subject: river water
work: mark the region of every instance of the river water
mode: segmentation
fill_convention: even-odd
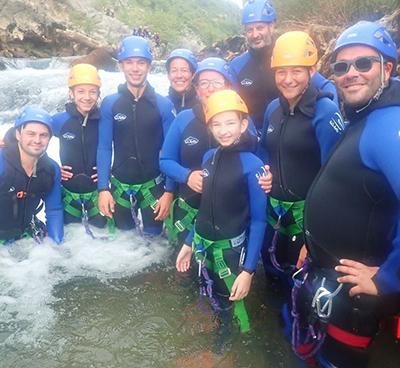
[[[86,235],[82,224],[66,225],[64,244],[58,247],[48,240],[39,246],[28,240],[22,240],[11,246],[0,248],[0,367],[9,368],[102,367],[106,368],[189,367],[194,368],[229,367],[292,367],[290,349],[280,334],[275,311],[266,307],[264,280],[260,271],[248,300],[253,331],[249,334],[239,334],[235,323],[221,338],[210,315],[203,313],[198,303],[198,288],[196,278],[181,278],[175,271],[173,266],[175,255],[165,239],[143,240],[134,231],[117,233],[116,241],[107,241],[107,231],[93,230],[98,239],[92,240]],[[19,112],[27,105],[41,107],[52,113],[62,111],[67,98],[68,59],[16,60],[4,60],[9,69],[0,72],[0,138],[6,132]],[[124,81],[123,74],[100,71],[103,85],[101,92],[102,96],[115,92],[118,84]],[[149,80],[159,93],[166,95],[168,87],[166,74],[150,74]],[[53,137],[48,152],[52,158],[58,160],[58,140]],[[270,289],[269,293],[275,297],[274,290]]]

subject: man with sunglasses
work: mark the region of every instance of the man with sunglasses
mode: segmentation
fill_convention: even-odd
[[[295,288],[298,296],[295,302],[300,311],[300,324],[312,324],[316,335],[315,343],[303,346],[303,352],[316,352],[321,343],[320,360],[324,367],[359,368],[367,367],[370,355],[370,345],[379,328],[382,318],[397,315],[400,310],[400,201],[400,83],[394,79],[398,59],[397,48],[387,30],[379,24],[364,22],[350,27],[338,39],[332,55],[332,69],[335,75],[335,83],[340,97],[343,101],[346,115],[349,121],[344,133],[315,180],[308,193],[304,216],[304,225],[308,257],[303,266],[304,274],[295,281]],[[306,287],[301,287],[302,281],[306,279]],[[291,315],[296,316],[297,311],[293,310]]]
[[[279,96],[279,92],[275,84],[275,76],[274,71],[270,68],[271,63],[272,51],[274,47],[273,33],[276,19],[276,13],[269,0],[250,0],[243,6],[242,23],[245,29],[245,34],[249,47],[247,52],[237,57],[231,62],[230,66],[233,82],[233,87],[244,100],[249,110],[249,114],[258,130],[262,129],[265,110],[271,101],[275,99]],[[326,90],[334,95],[334,102],[338,102],[335,88],[332,82],[326,79],[318,73],[315,74],[311,81],[313,85],[319,89]]]

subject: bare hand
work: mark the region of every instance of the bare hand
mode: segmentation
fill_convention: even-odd
[[[110,192],[108,191],[103,191],[99,192],[99,202],[98,202],[100,214],[101,214],[107,217],[112,218],[112,214],[115,210],[115,206],[113,198]]]
[[[73,177],[73,173],[68,170],[72,170],[72,167],[68,166],[61,166],[61,177],[62,181],[67,181]]]
[[[187,183],[190,188],[194,191],[198,193],[202,193],[203,175],[203,174],[202,170],[195,170],[194,172],[193,170],[189,176]]]
[[[259,181],[258,183],[265,192],[265,193],[269,193],[270,192],[272,188],[272,184],[273,176],[271,172],[270,171],[270,166],[268,165],[266,165],[264,166],[267,172],[267,175],[265,176],[260,177]]]
[[[350,283],[356,285],[350,289],[349,294],[352,297],[358,294],[364,293],[370,295],[378,295],[378,291],[372,279],[379,269],[379,267],[369,267],[359,262],[351,260],[345,259],[340,260],[341,265],[334,267],[336,271],[346,274],[346,276],[339,277],[337,281],[341,283]]]
[[[192,254],[192,250],[190,246],[184,244],[181,249],[177,257],[176,263],[176,267],[179,272],[185,272],[189,269],[191,261]]]
[[[98,182],[98,176],[97,172],[91,176],[91,178],[93,181],[94,182]],[[97,171],[97,167],[95,166],[94,168],[93,166],[93,170]]]
[[[229,299],[229,300],[234,301],[241,300],[247,296],[250,290],[251,283],[253,275],[251,275],[247,272],[244,271],[239,274],[234,283],[232,287],[231,292]]]
[[[307,250],[305,245],[304,244],[300,250],[298,260],[296,264],[296,268],[299,269],[300,269],[305,260],[307,256]]]
[[[164,193],[157,202],[157,204],[154,210],[155,215],[156,214],[158,213],[154,220],[161,221],[168,217],[170,213],[170,209],[174,196],[174,194],[170,192],[164,192]]]
[[[0,139],[0,148],[5,147],[5,143],[3,139]]]

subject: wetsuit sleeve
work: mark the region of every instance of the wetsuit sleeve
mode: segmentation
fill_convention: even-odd
[[[193,242],[194,232],[195,228],[195,224],[194,223],[191,229],[184,242],[184,244],[189,245],[187,246],[191,246]]]
[[[321,157],[321,165],[325,161],[333,147],[340,137],[344,129],[345,124],[338,108],[329,98],[323,98],[317,101],[317,105],[315,111],[315,115],[313,119],[313,124],[318,142],[320,147]]]
[[[248,131],[253,135],[257,137],[258,137],[257,129],[256,128],[253,121],[249,115],[248,120]]]
[[[244,267],[248,271],[252,272],[256,269],[264,237],[267,221],[266,213],[267,211],[267,196],[258,183],[260,177],[266,174],[263,168],[263,164],[257,157],[250,153],[243,153],[241,156],[248,187],[250,210],[250,220],[249,239],[247,252]]]
[[[313,77],[310,81],[315,87],[321,90],[331,93],[333,97],[333,102],[337,105],[335,106],[339,106],[339,101],[337,92],[334,83],[323,76],[320,73],[316,72]]]
[[[381,172],[385,176],[399,201],[400,201],[400,138],[399,134],[400,128],[400,109],[396,109],[396,114],[390,113],[381,109],[377,115],[371,114],[367,123],[360,141],[360,154],[364,164],[371,169]],[[389,255],[385,263],[382,264],[376,276],[377,286],[380,293],[400,293],[400,215],[397,221],[397,228],[393,242],[393,249]]]
[[[61,195],[61,172],[59,167],[57,163],[52,160],[54,165],[55,169],[54,181],[52,189],[49,194],[44,197],[46,218],[46,222],[47,230],[49,237],[59,244],[63,241],[64,234],[63,217],[63,209]]]
[[[229,67],[230,72],[232,76],[233,84],[233,89],[237,91],[239,86],[238,83],[238,74],[236,68],[235,62],[233,60]]]
[[[69,118],[69,114],[66,112],[62,112],[64,113],[58,113],[54,115],[53,114],[52,120],[53,118],[53,125],[52,127],[54,135],[59,138],[59,135],[63,126],[68,119]]]
[[[163,145],[160,158],[160,167],[162,172],[168,176],[176,180],[181,183],[186,183],[186,182],[191,171],[180,164],[180,158],[181,136],[182,132],[180,127],[184,122],[183,120],[187,114],[181,112],[175,119],[168,132]]]
[[[3,150],[4,149],[0,148],[0,177],[3,174],[5,165],[4,162],[3,154]]]
[[[113,131],[113,123],[114,121],[112,112],[113,104],[115,100],[111,95],[105,98],[101,106],[99,123],[98,127],[99,131],[99,140],[97,150],[97,161],[98,183],[98,187],[99,191],[108,190],[109,188],[109,182],[111,165],[112,155]]]

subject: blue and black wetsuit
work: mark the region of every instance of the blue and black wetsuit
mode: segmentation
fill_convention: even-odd
[[[254,155],[258,139],[247,131],[243,134],[239,143],[228,147],[221,147],[208,151],[204,157],[203,167],[203,191],[196,221],[193,241],[199,254],[206,254],[205,263],[210,277],[214,282],[214,292],[225,299],[229,296],[231,288],[236,277],[242,271],[252,273],[256,269],[266,225],[266,202],[267,196],[258,184],[259,177],[264,174],[263,162]],[[240,303],[236,303],[235,312],[239,313],[238,317],[243,328],[245,328],[245,316],[241,316],[239,307]],[[245,251],[245,258],[241,257]]]
[[[194,191],[187,185],[188,178],[192,171],[201,170],[202,160],[205,153],[212,148],[216,147],[216,143],[210,132],[206,123],[202,107],[199,103],[193,109],[184,111],[178,114],[170,128],[164,142],[160,158],[160,167],[162,172],[178,182],[179,198],[175,201],[171,215],[170,233],[177,234],[178,240],[172,235],[171,240],[178,241],[178,245],[182,245],[192,227],[194,219],[200,204],[201,194]]]
[[[21,165],[18,144],[15,138],[15,128],[10,128],[5,137],[5,147],[0,150],[0,201],[1,205],[0,216],[0,239],[2,243],[15,240],[25,236],[35,236],[41,226],[35,215],[42,209],[42,199],[45,205],[47,233],[59,245],[63,239],[63,212],[61,198],[61,176],[60,169],[57,163],[48,157],[46,153],[38,160],[36,168],[36,176],[28,176]]]
[[[87,119],[78,111],[74,103],[67,103],[65,112],[58,113],[53,116],[53,129],[55,134],[60,140],[60,158],[62,166],[68,166],[72,167],[73,177],[67,181],[62,181],[63,191],[64,219],[64,223],[81,222],[82,212],[82,202],[89,216],[89,223],[98,227],[104,227],[108,220],[99,214],[97,202],[98,196],[97,183],[93,182],[91,176],[95,174],[96,159],[98,140],[98,133],[99,111],[95,106],[89,113]],[[85,198],[79,195],[85,194]]]
[[[259,50],[249,48],[249,51],[231,61],[230,68],[234,82],[234,88],[243,99],[249,110],[249,114],[253,120],[254,124],[259,131],[262,129],[264,116],[267,106],[275,99],[279,97],[279,91],[276,86],[275,81],[275,73],[271,66],[271,58],[274,44]],[[310,81],[318,88],[334,94],[334,100],[337,104],[338,99],[334,84],[326,79],[317,72]]]
[[[177,114],[184,110],[191,109],[196,105],[200,104],[200,100],[198,99],[197,94],[194,87],[192,85],[190,88],[186,93],[182,94],[178,93],[177,91],[170,86],[169,89],[168,95],[166,97],[171,100],[174,105]]]
[[[362,294],[353,297],[349,297],[349,289],[355,285],[345,284],[339,294],[335,297],[330,322],[334,326],[354,335],[366,337],[373,337],[377,331],[382,317],[399,313],[400,309],[400,159],[400,85],[398,81],[391,80],[388,88],[384,90],[378,101],[374,101],[365,109],[359,112],[352,109],[345,109],[346,115],[350,121],[341,138],[317,176],[307,195],[304,217],[307,250],[312,263],[309,280],[317,279],[320,285],[322,276],[326,278],[326,287],[330,290],[335,290],[338,286],[336,279],[339,275],[333,268],[339,264],[339,259],[350,259],[372,266],[378,266],[379,270],[373,278],[379,293],[379,297]],[[329,363],[342,368],[368,366],[369,349],[351,347],[334,339],[328,335],[322,348],[322,355]],[[303,287],[304,298],[309,304],[312,294]],[[302,318],[307,318],[307,313],[305,308]]]
[[[263,131],[259,147],[259,155],[265,164],[269,164],[273,179],[273,184],[268,200],[268,226],[262,254],[267,273],[276,271],[267,266],[271,263],[281,272],[286,272],[290,273],[297,261],[300,248],[304,244],[303,233],[303,215],[304,201],[308,191],[322,164],[339,138],[344,128],[344,124],[337,105],[331,100],[331,94],[317,89],[310,83],[301,99],[292,111],[287,101],[282,95],[269,105],[265,115]],[[276,229],[278,231],[277,244],[271,244]]]
[[[99,141],[97,154],[98,180],[99,191],[109,190],[110,168],[111,174],[112,191],[116,205],[114,216],[116,226],[121,229],[130,229],[135,227],[135,223],[131,216],[130,201],[135,200],[140,204],[145,231],[155,233],[161,233],[163,222],[154,220],[155,216],[152,207],[157,199],[164,193],[164,181],[159,166],[159,156],[165,136],[175,116],[175,112],[171,101],[155,92],[148,81],[142,96],[137,100],[124,84],[119,86],[118,93],[107,96],[103,101],[100,112],[99,131]],[[167,180],[166,191],[174,191],[174,183]],[[137,193],[135,189],[137,185],[141,186]],[[111,164],[112,154],[114,154],[112,169]]]

